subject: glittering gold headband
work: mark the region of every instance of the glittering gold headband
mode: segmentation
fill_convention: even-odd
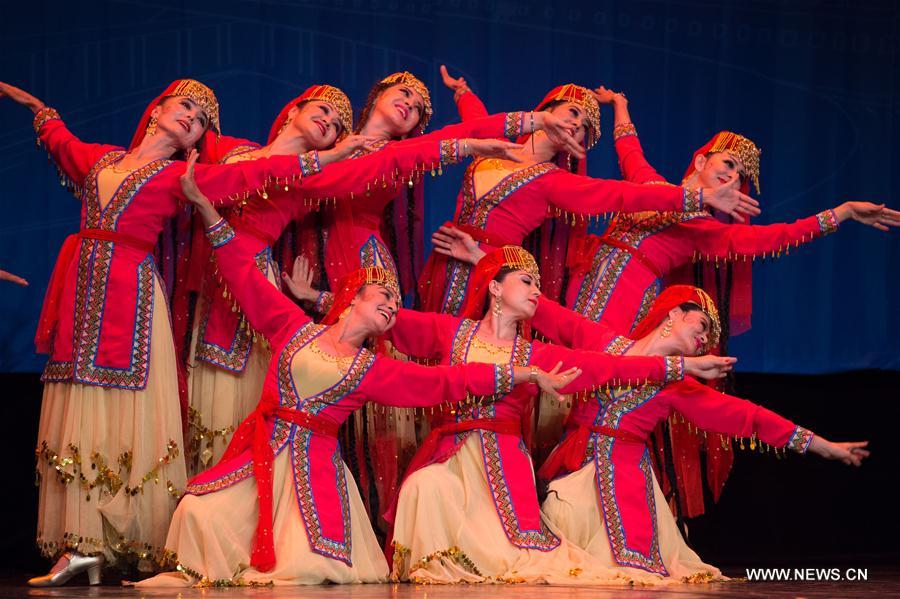
[[[398,298],[402,297],[397,279],[393,272],[382,267],[375,266],[365,268],[365,280],[364,284],[376,284],[384,286],[396,294]]]
[[[383,79],[380,83],[389,85],[400,84],[408,86],[414,90],[422,96],[424,103],[424,113],[420,121],[419,126],[420,131],[423,133],[432,116],[433,112],[429,91],[423,82],[407,71],[404,71],[391,74]]]
[[[525,271],[535,279],[535,283],[540,286],[540,274],[538,266],[535,259],[531,253],[519,246],[506,245],[502,247],[504,258],[503,265],[512,268]]]
[[[183,96],[187,97],[204,110],[210,121],[211,126],[218,132],[222,132],[219,119],[219,105],[212,89],[201,83],[192,79],[183,79],[176,86],[169,95],[174,96]]]

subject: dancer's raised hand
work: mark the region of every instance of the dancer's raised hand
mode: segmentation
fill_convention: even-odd
[[[202,218],[205,225],[210,226],[218,222],[222,218],[207,197],[202,192],[197,185],[194,175],[194,168],[199,157],[199,152],[195,149],[191,149],[187,156],[185,172],[180,176],[179,181],[186,198],[193,205]]]
[[[0,98],[7,97],[17,103],[27,107],[35,113],[44,107],[44,103],[37,98],[21,89],[4,82],[0,82]]]
[[[431,235],[435,251],[460,261],[475,265],[485,254],[471,235],[455,227],[443,225]]]
[[[0,281],[8,281],[17,284],[21,286],[27,286],[30,284],[23,278],[3,270],[0,270]]]
[[[373,151],[376,149],[374,145],[378,138],[373,136],[367,136],[351,134],[336,144],[333,148],[319,152],[320,163],[322,166],[345,159],[349,157],[359,150],[364,149],[368,151]]]
[[[440,71],[444,85],[454,92],[454,101],[457,101],[461,95],[470,91],[471,91],[466,82],[465,78],[462,77],[456,78],[450,76],[445,65],[440,65]]]
[[[281,273],[282,280],[289,291],[295,298],[301,301],[315,301],[319,295],[319,291],[312,286],[314,272],[308,260],[305,256],[299,256],[295,258],[292,272],[290,276],[285,272]]]

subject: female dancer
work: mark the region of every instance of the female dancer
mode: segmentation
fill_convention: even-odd
[[[81,231],[66,240],[50,283],[36,339],[38,350],[51,355],[43,376],[45,384],[37,446],[39,489],[38,543],[44,556],[60,558],[49,574],[29,582],[41,586],[62,584],[75,574],[89,569],[90,582],[98,583],[103,561],[130,556],[147,570],[159,559],[164,533],[186,476],[180,445],[182,433],[174,347],[165,301],[152,254],[162,224],[175,213],[183,195],[177,181],[185,163],[171,159],[189,149],[212,144],[219,129],[218,104],[211,90],[195,80],[176,80],[148,107],[138,128],[142,140],[129,152],[111,145],[84,143],[68,131],[56,111],[22,90],[0,83],[0,94],[32,109],[38,139],[53,157],[65,182],[78,191],[82,202]],[[262,192],[273,178],[284,186],[304,175],[297,157],[284,156],[236,165],[198,167],[198,183],[220,205],[231,204]]]
[[[523,388],[447,414],[437,414],[432,421],[433,430],[415,457],[399,493],[394,523],[393,578],[421,582],[482,582],[490,580],[573,583],[610,580],[602,568],[598,569],[544,524],[540,515],[530,456],[522,437],[528,438],[532,390]],[[685,371],[715,377],[730,369],[734,359],[710,356],[698,361],[672,356],[637,370],[594,351],[574,354],[561,347],[528,341],[527,322],[534,313],[540,294],[536,260],[519,246],[507,246],[493,251],[477,264],[473,288],[462,317],[402,311],[389,337],[399,350],[413,356],[452,365],[478,361],[500,364],[543,366],[560,361],[579,365],[584,374],[571,390],[596,388],[617,377],[622,385],[650,379],[660,384],[680,379]]]
[[[620,570],[627,577],[640,583],[699,582],[722,578],[719,570],[702,562],[695,552],[686,546],[651,468],[648,439],[654,428],[676,410],[702,429],[749,438],[751,450],[759,443],[803,453],[809,451],[826,458],[858,466],[869,453],[865,448],[867,442],[833,443],[756,404],[720,392],[689,379],[664,387],[654,384],[603,390],[575,402],[565,436],[538,473],[543,479],[554,479],[542,508],[550,523],[566,537],[606,565]],[[550,339],[572,347],[603,347],[614,355],[649,356],[683,352],[686,356],[712,350],[718,343],[722,328],[713,301],[701,288],[677,284],[664,290],[630,338],[612,335],[609,329],[545,299],[541,301],[532,324]]]
[[[240,311],[236,311],[220,282],[209,267],[194,286],[202,287],[195,314],[189,385],[190,446],[187,455],[188,474],[193,475],[219,460],[236,426],[252,411],[258,401],[270,356],[262,338],[257,338]],[[219,159],[226,164],[276,155],[301,155],[317,149],[321,165],[342,159],[365,143],[365,137],[348,135],[352,130],[352,110],[349,99],[340,89],[329,85],[313,85],[286,105],[272,124],[266,146],[260,147],[247,141],[234,140],[233,147]],[[226,212],[229,222],[258,244],[256,256],[262,272],[278,287],[278,269],[272,258],[272,248],[286,226],[318,204],[310,201],[276,201],[253,203]],[[206,258],[209,253],[205,239],[200,239],[192,254],[195,267],[210,264]]]
[[[303,311],[271,285],[256,266],[254,241],[233,230],[194,185],[191,161],[182,180],[186,194],[197,207],[206,225],[221,273],[254,328],[271,341],[273,357],[259,406],[238,430],[221,463],[192,480],[174,516],[166,544],[178,571],[141,582],[141,586],[225,585],[264,582],[295,584],[378,582],[387,578],[387,566],[364,512],[356,487],[342,460],[336,437],[341,422],[368,400],[396,406],[436,406],[444,401],[456,404],[467,397],[509,392],[513,384],[531,380],[552,393],[578,374],[577,369],[546,372],[513,365],[476,365],[430,368],[376,356],[363,346],[369,338],[382,334],[394,324],[400,298],[396,279],[386,268],[370,267],[356,271],[342,283],[324,325],[313,324]]]
[[[497,161],[476,161],[466,171],[456,210],[455,225],[474,237],[487,250],[504,245],[518,245],[550,216],[565,214],[567,220],[579,221],[589,216],[618,211],[659,210],[695,211],[708,204],[733,214],[757,214],[757,202],[727,185],[688,188],[644,187],[625,182],[596,179],[566,171],[556,165],[568,150],[546,136],[534,134],[519,154],[520,163]],[[539,104],[535,114],[550,114],[559,117],[573,132],[578,143],[590,148],[599,137],[599,107],[592,93],[583,87],[569,84],[552,89]],[[457,314],[462,305],[468,285],[470,266],[433,253],[420,281],[424,309]],[[461,95],[459,107],[465,119],[478,114],[478,99],[469,92]],[[563,276],[554,274],[548,282],[556,295]]]
[[[382,266],[398,273],[404,292],[414,290],[418,268],[416,264],[423,254],[421,224],[423,208],[422,186],[414,184],[401,189],[377,184],[366,190],[366,200],[353,207],[339,205],[334,213],[326,215],[325,265],[313,265],[317,272],[326,272],[331,286],[348,273],[362,266]],[[365,137],[377,139],[371,146],[360,151],[359,155],[382,150],[400,140],[417,136],[422,139],[471,138],[509,138],[514,140],[526,133],[543,130],[560,145],[574,153],[581,152],[561,121],[553,115],[516,112],[496,116],[494,121],[477,120],[448,126],[423,136],[432,112],[429,91],[421,81],[408,72],[399,72],[388,76],[372,88],[357,125],[358,132]],[[388,245],[394,245],[405,249],[395,253],[401,261],[399,272]],[[318,237],[319,231],[309,231],[308,236]]]
[[[733,265],[732,283],[733,293],[729,293],[730,319],[738,330],[724,323],[733,335],[749,327],[750,305],[750,264],[755,258],[789,253],[790,248],[836,231],[840,223],[852,219],[885,231],[900,224],[900,212],[867,202],[845,202],[837,207],[794,222],[759,226],[721,222],[707,211],[657,212],[618,215],[602,237],[590,235],[572,256],[566,304],[593,321],[603,322],[622,334],[627,334],[646,313],[661,288],[662,280],[678,269],[696,260]],[[684,186],[735,185],[747,194],[751,180],[759,193],[759,149],[750,139],[724,130],[695,152],[682,182]],[[600,103],[612,103],[615,111],[615,145],[624,179],[633,183],[665,185],[666,181],[646,160],[628,111],[625,97],[601,87],[595,92]]]

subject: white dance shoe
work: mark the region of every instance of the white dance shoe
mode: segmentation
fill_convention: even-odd
[[[83,572],[87,572],[89,585],[99,585],[101,580],[101,571],[105,558],[101,555],[87,556],[71,551],[67,551],[60,558],[47,575],[28,579],[28,585],[35,587],[51,587],[63,585],[73,577]]]

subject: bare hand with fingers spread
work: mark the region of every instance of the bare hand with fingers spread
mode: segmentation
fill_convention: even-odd
[[[297,256],[294,261],[293,269],[290,276],[285,272],[280,273],[283,282],[293,296],[301,301],[315,301],[319,295],[319,291],[312,286],[312,282],[315,274],[311,267],[308,259],[304,256]]]

